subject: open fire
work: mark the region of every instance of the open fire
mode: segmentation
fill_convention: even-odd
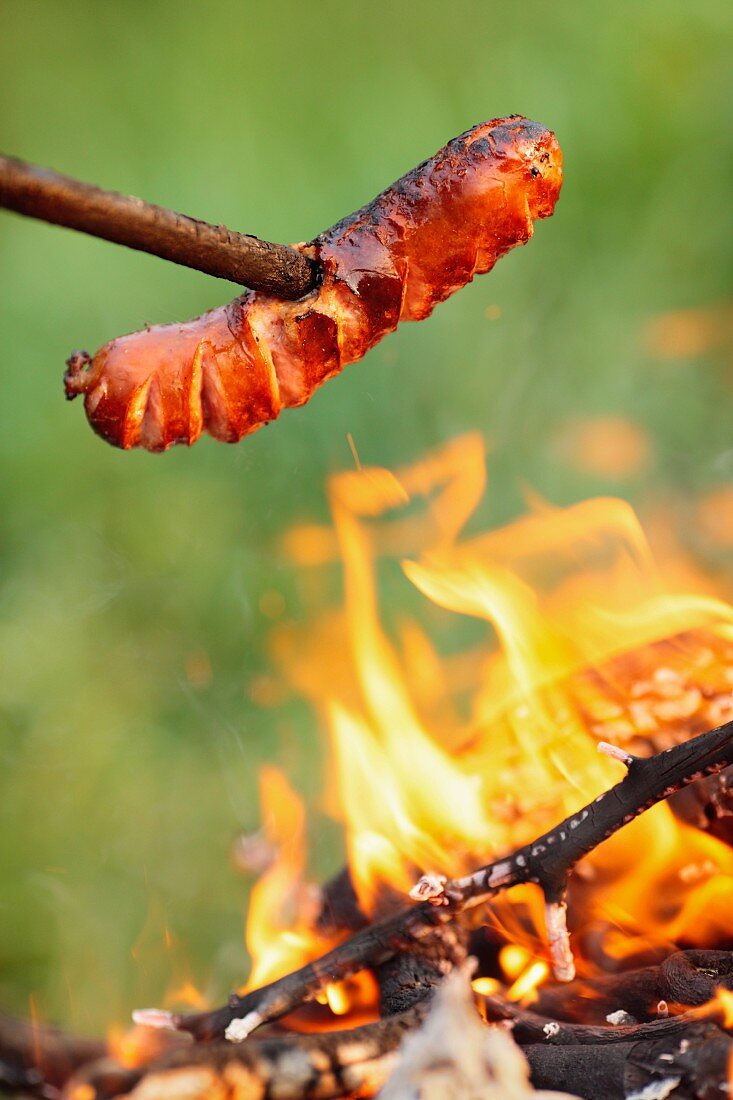
[[[559,510],[533,498],[530,514],[489,534],[463,534],[486,489],[483,442],[472,434],[405,470],[362,469],[337,475],[329,484],[333,529],[304,527],[290,533],[285,545],[318,602],[324,566],[340,558],[344,572],[344,609],[325,612],[304,627],[279,627],[272,641],[276,662],[291,684],[315,704],[329,733],[331,752],[326,807],[344,823],[349,872],[359,909],[370,922],[394,911],[423,872],[456,876],[526,843],[612,786],[619,776],[619,763],[597,752],[599,740],[644,757],[733,718],[733,608],[705,591],[674,593],[665,581],[631,507],[620,500],[600,499]],[[571,890],[570,918],[577,972],[586,977],[685,945],[702,948],[725,944],[733,932],[733,853],[726,843],[725,804],[696,807],[716,835],[688,823],[695,807],[686,803],[688,822],[662,802],[591,853],[578,867]],[[246,937],[254,963],[247,989],[258,987],[323,954],[350,929],[329,928],[320,902],[304,887],[303,812],[285,780],[268,769],[263,779],[263,822],[277,854],[253,892]],[[486,942],[497,946],[492,978],[510,984],[510,997],[526,1001],[551,972],[540,890],[527,884],[495,899],[482,911]],[[424,603],[410,620],[379,606],[378,574],[397,584],[395,561]],[[365,990],[334,983],[324,995],[340,1026],[352,1002],[362,1015]],[[464,650],[440,653],[428,632],[451,639],[450,615],[470,616]]]
[[[49,1099],[64,1081],[67,1100],[228,1098],[250,1100],[375,1096],[385,1084],[384,1100],[440,1096],[465,1086],[467,1096],[524,1097],[544,1087],[588,1097],[709,1097],[727,1094],[733,1039],[733,802],[727,773],[733,754],[733,607],[711,593],[703,575],[658,566],[632,508],[618,499],[596,499],[560,510],[533,496],[526,516],[488,533],[478,533],[487,466],[482,439],[468,434],[399,472],[361,467],[330,479],[331,526],[301,526],[287,534],[284,549],[302,577],[306,621],[275,626],[271,641],[276,683],[310,700],[328,734],[330,750],[322,808],[343,825],[347,865],[320,888],[307,881],[306,807],[282,772],[269,765],[261,775],[262,829],[237,843],[237,862],[260,876],[252,891],[245,935],[253,966],[246,985],[222,1008],[210,1010],[190,983],[171,992],[168,1005],[188,1011],[142,1010],[133,1031],[111,1035],[105,1052],[36,1028],[5,1038],[0,1020],[0,1056],[32,1091]],[[342,581],[333,601],[334,566]],[[275,697],[259,685],[257,699]]]
[[[321,887],[307,881],[306,807],[283,773],[268,765],[261,777],[262,829],[236,845],[238,865],[257,875],[245,930],[252,968],[246,986],[213,1010],[188,979],[169,991],[166,1008],[137,1010],[134,1029],[110,1031],[105,1041],[75,1039],[41,1025],[0,1017],[0,1088],[54,1100],[335,1100],[339,1098],[509,1100],[585,1097],[631,1100],[733,1096],[733,609],[696,574],[660,567],[630,506],[604,498],[560,510],[530,494],[527,516],[481,535],[486,469],[483,441],[468,434],[401,471],[360,467],[330,480],[331,525],[292,530],[285,545],[313,614],[272,630],[275,697],[290,691],[310,701],[330,742],[322,809],[341,823],[345,866]],[[82,395],[92,428],[111,444],[159,451],[209,435],[233,443],[295,406],[406,320],[417,321],[532,235],[537,221],[552,216],[562,183],[562,152],[553,132],[516,114],[484,122],[461,134],[362,208],[306,243],[285,250],[5,159],[3,205],[229,276],[252,289],[189,323],[155,326],[70,357],[64,379],[67,398]],[[595,472],[619,474],[650,459],[645,435],[619,416],[568,422],[557,446]],[[650,351],[665,356],[700,347],[718,326],[712,317],[678,313],[649,329]],[[701,524],[725,542],[730,499],[712,495],[700,507]],[[277,593],[263,604],[280,617]]]

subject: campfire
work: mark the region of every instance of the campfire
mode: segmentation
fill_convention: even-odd
[[[69,1100],[104,1098],[280,1097],[405,1096],[524,1096],[535,1087],[586,1097],[726,1096],[733,1018],[733,858],[728,768],[733,753],[733,608],[704,590],[675,592],[656,563],[632,508],[618,499],[590,500],[562,510],[533,498],[527,515],[500,528],[477,534],[487,466],[481,439],[471,434],[401,471],[361,468],[334,476],[329,486],[332,526],[299,526],[284,539],[311,611],[299,624],[279,624],[272,634],[272,684],[255,686],[262,705],[277,705],[288,690],[308,698],[329,736],[323,809],[342,823],[347,865],[319,888],[306,880],[306,810],[287,778],[272,766],[261,775],[262,830],[235,843],[236,864],[260,876],[252,891],[246,934],[253,965],[247,984],[223,1007],[182,1014],[163,1009],[140,1010],[135,1030],[105,1046],[18,1024],[2,1028],[0,1057],[12,1086],[51,1098],[62,1085]],[[337,573],[342,600],[330,602]]]
[[[252,687],[253,702],[278,707],[291,693],[308,700],[329,740],[326,780],[320,809],[341,823],[345,865],[320,887],[307,880],[306,807],[286,776],[271,765],[261,775],[262,829],[235,844],[236,865],[255,875],[245,934],[252,964],[248,982],[217,1008],[191,987],[134,1014],[135,1027],[101,1041],[78,1039],[35,1024],[0,1018],[0,1086],[52,1100],[334,1100],[341,1097],[436,1100],[448,1095],[512,1100],[531,1095],[646,1100],[728,1096],[733,1039],[733,609],[688,571],[683,585],[656,563],[634,511],[619,499],[590,500],[561,510],[530,494],[526,516],[482,534],[487,462],[482,439],[470,434],[397,471],[357,466],[329,482],[332,524],[291,530],[283,548],[301,580],[305,616],[273,629],[271,678]],[[209,435],[233,443],[295,406],[406,320],[417,320],[534,234],[535,222],[552,215],[562,182],[562,152],[553,132],[515,114],[472,127],[360,209],[308,243],[285,248],[238,235],[5,158],[0,165],[0,204],[238,280],[251,288],[231,303],[184,324],[153,326],[67,360],[66,395],[81,396],[93,430],[115,446],[159,451]],[[265,601],[281,619],[277,593]]]

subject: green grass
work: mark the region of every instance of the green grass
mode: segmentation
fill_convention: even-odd
[[[157,1002],[184,954],[191,977],[220,996],[246,972],[241,930],[247,890],[227,863],[235,830],[257,825],[256,772],[264,760],[279,760],[309,798],[317,791],[321,732],[305,707],[261,711],[250,701],[249,683],[267,667],[260,595],[271,587],[285,594],[287,615],[298,615],[295,577],[276,551],[277,537],[292,521],[325,518],[324,478],[350,463],[349,431],[364,463],[398,464],[466,429],[480,429],[492,444],[489,517],[494,523],[519,511],[524,482],[558,503],[614,491],[641,505],[652,499],[689,500],[702,484],[733,479],[730,364],[713,355],[672,365],[650,361],[640,334],[655,312],[722,302],[730,290],[733,163],[732,10],[725,0],[600,4],[395,3],[97,3],[4,1],[0,18],[0,148],[43,164],[274,240],[306,239],[359,205],[454,135],[481,119],[518,110],[554,127],[565,150],[566,184],[557,212],[536,237],[418,326],[405,326],[300,409],[233,449],[207,440],[161,457],[114,452],[90,433],[78,404],[67,406],[60,393],[63,361],[73,347],[90,348],[148,321],[183,319],[234,295],[230,286],[125,250],[8,215],[0,216],[0,463],[0,1006],[24,1013],[31,995],[44,1016],[96,1031],[140,1003]],[[653,437],[654,460],[641,476],[616,484],[557,461],[556,438],[567,419],[601,412],[632,417]],[[338,863],[337,844],[314,822],[318,874]],[[186,682],[186,660],[203,652],[212,663],[211,684],[197,688]],[[166,925],[180,947],[161,949]],[[487,320],[488,305],[500,306],[500,320]]]

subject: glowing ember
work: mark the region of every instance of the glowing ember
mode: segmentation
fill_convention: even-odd
[[[541,960],[537,960],[524,970],[508,990],[508,998],[525,1004],[530,1003],[538,986],[548,977],[550,969],[547,963]]]
[[[139,1025],[131,1028],[122,1028],[114,1025],[109,1031],[107,1037],[107,1044],[111,1057],[124,1067],[130,1069],[143,1065],[159,1056],[166,1050],[167,1044],[160,1029],[152,1028],[148,1026]]]
[[[482,977],[474,980],[471,984],[475,993],[485,996],[490,996],[500,991],[501,985],[498,980],[488,977]]]
[[[306,527],[289,534],[285,549],[306,572],[317,567],[319,581],[309,575],[307,591],[322,597],[326,565],[343,562],[344,609],[320,612],[306,629],[279,625],[273,636],[273,655],[291,685],[314,704],[330,732],[333,772],[326,803],[344,825],[349,870],[363,911],[370,919],[403,902],[421,873],[455,876],[533,838],[615,783],[626,754],[647,755],[733,716],[733,608],[703,592],[674,593],[667,588],[632,509],[620,500],[598,498],[562,510],[534,500],[530,514],[483,536],[460,535],[484,493],[485,467],[482,440],[471,434],[399,473],[367,468],[338,475],[329,483],[333,529]],[[600,929],[603,953],[623,958],[648,945],[713,945],[733,931],[733,850],[715,839],[679,822],[663,803],[605,843],[577,871],[582,900],[572,932],[581,945],[580,971],[593,972],[593,960],[582,955],[582,933]],[[303,808],[282,777],[270,770],[263,775],[264,828],[279,854],[254,891],[248,924],[248,945],[255,961],[249,988],[295,967],[328,947],[314,932],[314,896],[303,888]],[[485,920],[506,944],[498,961],[516,999],[528,996],[548,975],[539,892],[525,885],[494,901]],[[393,602],[418,609],[409,621],[380,606],[380,594],[411,581],[412,594]],[[348,1012],[351,994],[341,986],[326,991],[332,1013]]]

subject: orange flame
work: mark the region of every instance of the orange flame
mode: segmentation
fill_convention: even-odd
[[[173,1044],[170,1033],[166,1033],[144,1026],[123,1027],[113,1024],[108,1030],[106,1042],[111,1057],[123,1067],[131,1069],[144,1065],[165,1053]],[[98,1095],[94,1090],[93,1095]]]
[[[304,883],[305,857],[305,812],[302,800],[293,790],[284,775],[276,768],[267,766],[260,773],[260,796],[263,831],[274,852],[272,864],[252,889],[246,932],[246,944],[253,963],[246,988],[255,988],[279,977],[300,965],[303,959],[326,949],[328,945],[318,938],[311,929],[315,900],[313,891]]]
[[[423,869],[453,876],[529,840],[621,778],[618,764],[595,751],[601,738],[644,755],[719,723],[733,713],[733,608],[708,594],[669,592],[633,510],[619,499],[596,499],[562,510],[533,498],[530,514],[487,534],[463,538],[461,532],[479,505],[485,485],[485,453],[479,436],[468,435],[399,473],[370,468],[339,474],[329,483],[333,529],[309,527],[290,532],[285,547],[294,561],[309,569],[309,588],[322,603],[325,565],[343,561],[344,610],[320,615],[305,633],[283,626],[273,635],[274,655],[290,682],[314,703],[325,720],[331,741],[333,780],[327,802],[344,823],[349,867],[363,911],[374,917],[406,892]],[[726,845],[678,822],[663,804],[598,849],[581,870],[591,884],[583,920],[609,926],[605,949],[624,955],[644,943],[710,943],[733,930],[733,853]],[[275,831],[283,854],[255,890],[247,940],[256,960],[250,984],[284,971],[320,950],[301,906],[290,926],[279,916],[302,873],[303,809],[290,791],[277,800],[292,807]],[[525,886],[496,901],[490,918],[510,942],[523,943],[533,955],[511,979],[531,989],[546,973],[540,940],[528,935],[526,915],[538,909],[534,888]],[[409,621],[391,612],[392,602],[417,609]],[[403,583],[402,595],[380,607],[380,595]],[[267,771],[264,788],[283,784]]]

